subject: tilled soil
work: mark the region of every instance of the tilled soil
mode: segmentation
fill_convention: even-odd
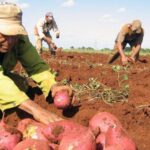
[[[68,119],[73,120],[86,126],[88,126],[88,122],[91,117],[99,111],[106,111],[111,113],[117,116],[120,121],[129,134],[133,139],[137,145],[139,150],[150,150],[150,141],[149,143],[150,136],[149,132],[150,128],[150,57],[141,57],[147,60],[143,62],[139,62],[131,65],[128,71],[129,79],[129,86],[130,86],[128,102],[121,103],[117,103],[112,105],[108,105],[100,99],[92,100],[88,96],[84,95],[80,101],[78,101],[77,105],[71,109],[66,111],[58,110],[50,101],[46,101],[40,90],[36,86],[32,81],[28,81],[32,87],[28,93],[31,99],[32,99],[46,109],[55,113],[64,118]],[[109,56],[104,54],[80,53],[69,53],[65,52],[57,55],[58,56],[50,56],[48,52],[44,52],[41,57],[49,64],[52,70],[57,72],[57,81],[67,80],[72,84],[78,83],[79,84],[83,84],[88,82],[89,78],[93,78],[109,87],[118,89],[117,73],[112,70],[112,66],[108,65],[107,63]],[[6,123],[16,126],[19,120],[23,118],[30,117],[29,115],[19,110],[14,109],[7,112]],[[19,65],[14,69],[20,72],[20,67]],[[117,60],[114,64],[119,64],[121,60]]]

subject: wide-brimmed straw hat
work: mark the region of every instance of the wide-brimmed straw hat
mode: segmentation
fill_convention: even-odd
[[[4,34],[5,35],[27,35],[27,33],[23,25],[22,24],[22,11],[16,4],[12,3],[1,2],[0,5],[0,33]]]

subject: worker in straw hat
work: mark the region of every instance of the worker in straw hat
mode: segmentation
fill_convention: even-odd
[[[109,61],[109,63],[113,63],[119,56],[121,56],[121,60],[123,65],[127,64],[129,61],[134,62],[139,59],[139,53],[141,48],[142,40],[143,42],[144,31],[142,27],[142,24],[140,20],[134,20],[132,23],[126,24],[122,27],[115,41],[114,51],[113,54],[114,54],[113,56]],[[130,57],[127,57],[124,52],[125,48],[127,44],[129,44],[132,50],[132,53]]]
[[[52,35],[51,37],[50,31],[53,30],[56,36],[56,38],[59,38],[60,37],[60,33],[58,29],[58,27],[54,18],[52,12],[47,12],[44,17],[40,18],[38,22],[37,22],[35,26],[34,31],[35,38],[36,48],[38,52],[38,53],[42,53],[42,42],[45,41],[48,45],[50,52],[54,56],[57,51],[61,51],[61,49],[57,47],[53,40],[52,39]]]
[[[20,8],[16,5],[11,3],[6,3],[2,2],[4,3],[0,3],[0,110],[4,111],[11,108],[16,107],[25,111],[32,115],[37,120],[46,124],[54,121],[61,120],[61,118],[54,114],[44,109],[33,101],[27,96],[25,92],[28,88],[21,88],[17,83],[15,79],[15,74],[10,71],[15,67],[17,61],[21,61],[20,62],[28,74],[30,78],[31,78],[36,82],[43,92],[45,98],[47,97],[50,91],[51,91],[53,97],[59,91],[63,90],[67,90],[70,96],[72,92],[69,86],[60,86],[56,83],[54,75],[50,71],[49,67],[39,56],[36,50],[30,42],[25,29],[22,24],[22,12]],[[25,78],[22,83],[24,85]],[[19,80],[19,78],[16,79]]]

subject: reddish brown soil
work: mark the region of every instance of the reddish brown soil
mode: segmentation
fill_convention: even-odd
[[[62,111],[55,108],[53,104],[46,101],[40,91],[39,92],[35,86],[31,81],[32,88],[29,93],[30,97],[36,102],[46,109],[55,113],[64,118],[73,120],[87,126],[89,120],[93,115],[99,111],[106,111],[116,115],[130,135],[133,138],[137,145],[139,150],[150,150],[150,141],[149,143],[150,135],[150,106],[147,105],[150,104],[150,57],[144,57],[148,61],[145,63],[137,62],[137,64],[131,66],[129,73],[129,82],[130,86],[129,99],[127,103],[118,103],[113,105],[109,105],[105,103],[101,100],[92,101],[88,101],[89,97],[84,96],[80,102],[80,106],[77,106],[67,111],[62,112]],[[118,88],[117,78],[117,74],[113,71],[110,65],[107,65],[108,55],[100,54],[92,54],[70,53],[64,53],[60,54],[55,57],[48,56],[50,54],[45,52],[42,56],[43,59],[48,62],[52,69],[58,72],[57,81],[62,81],[60,80],[66,79],[70,81],[70,83],[84,83],[88,82],[89,78],[94,78],[106,85],[114,88]],[[18,110],[12,110],[7,113],[6,122],[11,125],[16,126],[18,122],[21,118],[30,117],[26,114]],[[119,64],[118,60],[115,64]]]

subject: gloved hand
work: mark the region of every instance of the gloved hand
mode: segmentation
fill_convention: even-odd
[[[56,38],[59,38],[60,37],[60,33],[58,31],[56,34]]]

